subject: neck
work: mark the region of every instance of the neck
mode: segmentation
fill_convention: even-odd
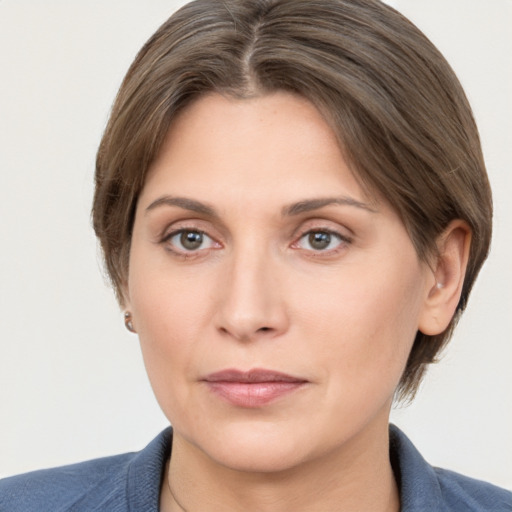
[[[236,511],[243,510],[263,512],[307,512],[341,511],[396,512],[400,511],[399,494],[389,459],[388,424],[383,431],[373,427],[352,439],[339,450],[331,452],[317,459],[283,471],[263,473],[237,471],[218,464],[175,432],[173,440],[172,457],[168,465],[162,487],[161,512],[185,512]]]

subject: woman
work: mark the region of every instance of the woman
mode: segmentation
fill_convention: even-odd
[[[143,451],[9,479],[1,483],[0,505],[7,510],[334,510],[416,511],[423,510],[511,510],[511,493],[443,470],[433,470],[398,429],[388,426],[392,399],[413,397],[426,367],[449,339],[489,248],[492,210],[491,197],[474,120],[463,91],[447,63],[419,31],[396,12],[377,1],[198,1],[181,8],[143,47],[124,80],[98,152],[93,220],[117,297],[125,312],[126,327],[139,335],[146,366],[156,397],[174,429],[165,431]]]

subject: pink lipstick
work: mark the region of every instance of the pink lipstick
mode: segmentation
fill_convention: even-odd
[[[271,370],[255,369],[246,372],[232,369],[228,369],[208,375],[204,380],[211,391],[221,398],[235,406],[247,408],[257,408],[274,401],[304,386],[308,381],[304,379]]]

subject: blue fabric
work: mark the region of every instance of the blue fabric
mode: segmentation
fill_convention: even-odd
[[[143,451],[98,459],[57,468],[37,471],[0,480],[0,512],[6,512],[142,512],[159,512],[159,495],[161,478],[170,449],[172,436],[170,427],[160,433]]]
[[[162,432],[143,451],[99,459],[54,469],[42,470],[0,480],[0,512],[158,512],[159,493],[161,480],[171,445],[172,433],[170,428]],[[427,463],[405,435],[397,427],[390,425],[390,453],[393,466],[400,488],[402,512],[512,512],[512,493],[487,483],[472,479],[450,471],[434,468]]]
[[[396,426],[390,425],[390,454],[394,471],[400,487],[401,507],[401,512],[425,512],[429,511],[444,512],[512,512],[512,492],[500,488],[485,482],[473,479],[454,472],[433,467],[428,464],[411,442]]]

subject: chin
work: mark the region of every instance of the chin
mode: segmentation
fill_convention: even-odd
[[[219,464],[225,467],[238,472],[253,473],[275,473],[284,472],[297,467],[307,459],[307,454],[303,454],[296,446],[289,445],[282,443],[265,442],[254,442],[243,445],[238,441],[235,446],[226,446],[227,449],[215,450],[212,454],[207,454]]]
[[[289,470],[299,465],[309,457],[307,452],[312,448],[305,440],[304,433],[296,429],[293,433],[286,427],[270,423],[229,425],[219,429],[211,428],[209,432],[201,433],[194,439],[189,438],[190,441],[215,463],[236,471],[258,473],[273,473]]]

